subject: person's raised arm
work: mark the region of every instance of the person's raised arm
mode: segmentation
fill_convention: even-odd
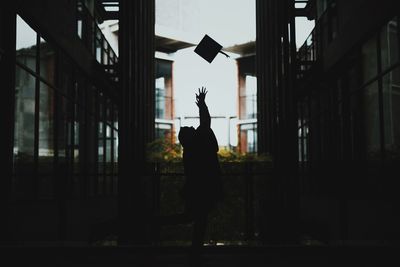
[[[196,94],[196,103],[199,108],[200,124],[200,126],[210,128],[211,126],[211,118],[209,113],[208,108],[205,102],[205,98],[207,93],[206,89],[203,87],[200,89],[198,94]]]

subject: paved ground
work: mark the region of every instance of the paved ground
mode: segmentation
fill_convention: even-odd
[[[392,246],[385,246],[319,247],[304,246],[260,247],[206,247],[201,254],[195,254],[187,247],[167,247],[158,248],[150,247],[144,248],[124,247],[8,247],[2,246],[0,250],[1,256],[1,266],[69,266],[73,267],[96,266],[141,266],[145,267],[168,266],[175,267],[188,266],[221,267],[228,266],[232,267],[241,266],[250,267],[257,266],[381,266],[400,266],[398,253],[400,249]]]

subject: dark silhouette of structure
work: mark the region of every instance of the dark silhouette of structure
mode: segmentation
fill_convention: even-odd
[[[222,200],[223,193],[220,167],[217,153],[219,149],[217,140],[211,126],[211,119],[205,99],[207,93],[206,89],[202,87],[196,95],[196,103],[199,109],[200,124],[196,130],[194,127],[181,127],[179,134],[179,140],[183,148],[183,154],[184,172],[186,180],[181,193],[185,203],[185,209],[183,214],[175,215],[159,218],[161,224],[172,224],[193,222],[192,239],[192,246],[197,249],[203,246],[205,233],[207,228],[207,222],[210,211],[216,206],[217,202]]]

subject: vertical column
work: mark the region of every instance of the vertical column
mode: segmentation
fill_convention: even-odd
[[[0,242],[10,240],[9,223],[9,199],[11,191],[13,151],[14,135],[14,113],[15,91],[15,45],[16,23],[16,15],[13,3],[9,3],[0,8],[0,72],[1,98],[0,110],[2,133],[0,148],[2,167],[2,173],[0,179],[0,212],[1,216],[0,225]]]
[[[296,58],[297,54],[296,50],[295,29],[295,5],[294,0],[285,0],[286,6],[284,20],[286,23],[284,29],[284,38],[286,54],[284,61],[286,65],[285,73],[287,86],[285,94],[286,98],[285,110],[286,114],[286,123],[284,131],[286,134],[284,142],[286,146],[285,160],[282,169],[288,171],[285,173],[286,179],[285,189],[287,197],[286,204],[288,212],[288,215],[286,219],[288,223],[287,227],[288,239],[289,242],[297,242],[299,237],[299,186],[298,163],[298,131],[297,127],[298,123],[296,88]]]
[[[119,244],[148,244],[148,235],[146,235],[146,229],[149,207],[146,203],[146,193],[144,189],[145,160],[146,144],[153,139],[154,133],[154,41],[155,6],[154,0],[139,0],[135,1],[120,0],[119,56],[121,89],[121,112],[119,129],[120,143],[119,202]]]
[[[258,89],[257,95],[258,107],[258,152],[269,152],[274,158],[274,165],[278,145],[276,140],[277,134],[278,111],[277,104],[278,82],[277,51],[278,14],[277,1],[269,1],[257,0],[256,14],[257,24],[257,43],[256,66]],[[271,175],[265,177],[263,189],[264,189],[260,202],[262,212],[260,220],[260,234],[263,243],[269,244],[279,242],[280,236],[281,208],[278,179],[274,171]]]
[[[259,127],[259,151],[272,153],[274,169],[272,177],[267,177],[264,196],[262,202],[264,217],[262,234],[265,242],[292,242],[296,238],[294,229],[298,202],[297,169],[297,131],[296,102],[294,88],[296,51],[294,41],[294,0],[282,0],[266,1],[257,0],[257,60]]]
[[[267,110],[269,106],[265,103],[267,103],[266,90],[268,81],[267,76],[267,63],[268,65],[267,57],[268,45],[267,34],[266,34],[268,25],[266,23],[267,11],[266,7],[268,3],[261,0],[256,0],[256,32],[257,36],[256,53],[256,64],[257,86],[257,119],[258,123],[257,127],[258,135],[258,146],[257,150],[259,153],[270,152],[270,148],[266,132],[266,128],[268,127],[268,121]]]

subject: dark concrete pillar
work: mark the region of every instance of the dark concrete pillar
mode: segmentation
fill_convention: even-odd
[[[15,50],[16,18],[15,9],[12,3],[8,3],[0,8],[0,85],[1,91],[0,110],[2,133],[0,140],[1,165],[0,186],[0,241],[8,241],[11,237],[9,229],[9,202],[11,190],[13,151],[14,121],[15,75]]]
[[[282,0],[266,1],[258,0],[257,5],[257,63],[256,67],[258,82],[258,129],[259,151],[270,153],[273,159],[274,174],[266,179],[265,194],[262,201],[263,210],[262,233],[265,242],[282,243],[292,242],[297,238],[295,229],[297,224],[298,202],[297,149],[297,123],[295,90],[295,61],[296,53],[294,35],[294,0]]]
[[[145,170],[145,160],[146,144],[153,139],[154,133],[154,39],[155,5],[154,0],[120,0],[119,58],[120,84],[121,93],[120,110],[119,133],[120,142],[119,173],[119,245],[139,245],[148,243],[148,236],[146,232],[149,210],[146,200],[148,195],[144,188]]]

